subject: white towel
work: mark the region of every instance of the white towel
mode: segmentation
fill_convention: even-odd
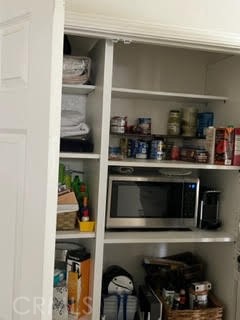
[[[90,131],[90,129],[87,124],[83,123],[78,124],[80,125],[74,126],[69,126],[61,127],[61,137],[77,136],[80,135],[87,135]]]
[[[76,126],[78,125],[84,121],[84,116],[81,112],[73,110],[62,110],[61,115],[61,127],[69,127]]]

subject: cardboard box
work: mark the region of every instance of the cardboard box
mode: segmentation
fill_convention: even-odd
[[[228,127],[226,128],[216,128],[215,147],[215,164],[226,165],[231,165],[232,163],[233,154],[234,136],[234,128],[232,127]]]
[[[214,164],[215,158],[215,146],[216,128],[214,127],[209,127],[205,129],[205,141],[204,146],[208,153],[208,163],[210,164]]]
[[[58,201],[57,212],[60,213],[67,212],[71,212],[78,211],[79,210],[79,206],[74,192],[68,192],[70,193],[63,194],[58,196]]]
[[[240,166],[240,128],[235,128],[234,131],[234,142],[233,159],[232,164],[235,166]]]
[[[68,252],[67,259],[67,276],[68,298],[68,309],[70,314],[78,315],[78,318],[85,315],[89,314],[90,310],[89,305],[89,288],[90,266],[90,254],[84,250],[73,250]]]

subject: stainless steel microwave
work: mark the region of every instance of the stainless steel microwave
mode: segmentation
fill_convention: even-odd
[[[197,220],[199,196],[199,185],[200,183],[198,178],[182,176],[148,176],[113,174],[115,175],[109,175],[106,220],[106,229],[143,229],[188,228],[197,226]]]

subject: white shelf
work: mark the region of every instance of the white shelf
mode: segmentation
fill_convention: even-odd
[[[123,166],[138,167],[159,168],[175,168],[182,169],[180,168],[187,169],[202,169],[221,170],[240,170],[240,166],[234,166],[220,165],[208,164],[196,163],[180,161],[168,160],[160,160],[162,161],[147,159],[130,159],[132,158],[125,160],[109,160],[108,163],[109,166]]]
[[[95,232],[80,232],[77,228],[76,230],[64,231],[57,231],[56,234],[56,239],[86,239],[91,239],[95,238]]]
[[[100,159],[100,154],[94,153],[76,153],[64,152],[60,152],[59,158],[66,159]]]
[[[212,231],[207,231],[197,229],[199,230],[193,231],[148,231],[138,232],[130,231],[110,232],[106,232],[104,242],[105,244],[138,243],[209,243],[211,242],[230,243],[234,242],[234,237],[227,233],[216,230]]]
[[[151,91],[143,90],[124,88],[119,88],[113,87],[112,90],[112,97],[115,98],[123,98],[142,99],[163,100],[185,102],[193,102],[206,103],[215,101],[224,102],[229,99],[228,98],[228,97],[221,96],[203,95],[196,94],[180,93],[173,92]]]
[[[67,94],[72,94],[87,95],[94,91],[96,87],[93,85],[85,85],[67,84],[63,84],[62,87],[62,93]]]

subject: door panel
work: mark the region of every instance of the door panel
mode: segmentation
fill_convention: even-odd
[[[57,0],[45,0],[41,1],[29,0],[16,1],[12,0],[1,0],[0,25],[0,146],[1,153],[0,160],[0,193],[1,215],[0,249],[2,254],[0,278],[1,287],[0,292],[0,320],[6,320],[51,319],[51,313],[55,235],[58,161],[61,94],[61,80],[64,14],[63,1]]]

